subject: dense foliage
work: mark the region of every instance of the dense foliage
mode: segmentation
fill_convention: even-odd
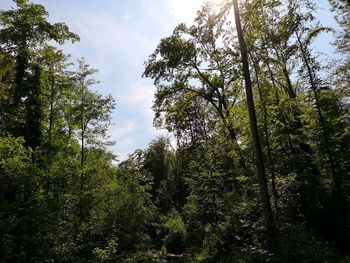
[[[75,63],[57,47],[67,41],[78,41],[79,37],[63,23],[50,24],[45,8],[28,0],[15,0],[16,8],[0,12],[0,262],[289,262],[350,262],[350,230],[349,220],[350,174],[350,107],[349,103],[350,57],[350,3],[346,0],[330,0],[329,14],[336,17],[340,27],[334,29],[320,23],[315,17],[317,0],[248,0],[233,8],[234,1],[224,1],[223,5],[206,4],[198,13],[193,25],[178,24],[171,36],[163,38],[145,63],[144,77],[153,78],[156,89],[154,105],[156,127],[166,129],[174,135],[175,143],[164,137],[155,138],[146,149],[136,151],[116,166],[116,158],[108,149],[108,129],[115,103],[111,96],[103,96],[90,88],[98,82],[93,77],[95,72],[82,57]],[[320,34],[336,34],[332,44],[337,52],[330,61],[315,51]]]

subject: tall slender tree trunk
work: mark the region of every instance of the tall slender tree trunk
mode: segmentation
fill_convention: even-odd
[[[265,98],[264,98],[259,79],[259,71],[258,62],[255,60],[253,55],[251,55],[252,62],[254,66],[254,70],[256,83],[258,89],[259,97],[262,106],[263,116],[263,121],[265,140],[267,153],[269,170],[270,170],[271,180],[271,187],[274,203],[275,210],[278,211],[278,198],[276,186],[275,173],[272,163],[272,152],[271,148],[269,135],[268,130],[268,122],[266,104]]]
[[[277,231],[272,211],[268,187],[266,174],[264,164],[260,143],[255,109],[252,88],[252,86],[249,69],[248,57],[246,45],[243,35],[241,24],[240,17],[237,0],[233,0],[234,12],[237,33],[241,54],[245,84],[247,100],[247,105],[249,114],[250,126],[251,133],[256,162],[260,192],[261,199],[265,216],[265,220],[267,229],[269,250],[270,249],[273,251],[277,249]]]
[[[80,224],[83,220],[83,199],[84,181],[85,173],[84,175],[85,157],[85,131],[84,126],[85,128],[84,117],[84,113],[85,99],[84,88],[82,84],[81,91],[81,104],[80,111],[81,139],[81,153],[80,166],[81,170],[80,179],[80,184],[79,205],[79,216]]]
[[[297,39],[300,49],[302,56],[303,61],[307,70],[307,73],[312,91],[314,95],[315,103],[316,108],[321,127],[321,131],[324,141],[326,145],[326,154],[328,158],[329,163],[333,181],[335,195],[339,204],[339,208],[344,218],[346,218],[347,214],[345,202],[341,189],[342,185],[341,179],[337,173],[336,168],[335,159],[332,151],[330,148],[331,141],[328,135],[325,121],[320,105],[320,100],[319,95],[317,89],[316,78],[312,69],[307,55],[307,51],[301,40],[300,34],[296,33]]]
[[[51,82],[50,99],[50,108],[49,121],[48,136],[48,140],[50,149],[51,149],[52,143],[52,133],[54,118],[54,110],[55,88],[55,79],[56,78],[52,77]]]

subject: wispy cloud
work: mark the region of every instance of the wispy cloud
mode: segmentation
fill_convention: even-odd
[[[126,20],[131,19],[134,15],[131,13],[129,12],[125,14],[121,17]]]
[[[135,133],[137,130],[137,124],[136,120],[129,120],[125,121],[122,121],[118,124],[113,126],[109,131],[109,134],[112,140],[117,141],[119,141],[126,138],[127,137],[131,134]]]
[[[119,96],[120,102],[123,106],[128,108],[131,111],[136,111],[142,120],[153,120],[153,112],[151,108],[153,104],[155,88],[151,85],[146,85],[143,83],[136,83],[128,88]]]

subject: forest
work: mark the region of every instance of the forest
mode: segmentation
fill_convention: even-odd
[[[144,63],[143,77],[153,80],[155,89],[153,105],[155,127],[169,131],[175,139],[165,136],[155,137],[146,149],[137,149],[121,162],[110,147],[114,142],[110,138],[111,115],[118,99],[94,91],[96,69],[92,68],[84,58],[75,61],[59,47],[66,43],[79,41],[79,37],[64,22],[50,23],[45,7],[30,0],[14,0],[15,8],[0,11],[0,262],[123,262],[127,263],[176,262],[204,263],[245,262],[316,262],[350,262],[350,0],[329,0],[328,16],[336,18],[337,28],[322,24],[317,17],[318,0],[225,0],[218,4],[208,2],[200,9],[191,25],[182,23],[175,27],[172,34],[161,39]],[[324,56],[315,50],[324,34],[334,36],[334,41],[330,41],[335,51]]]

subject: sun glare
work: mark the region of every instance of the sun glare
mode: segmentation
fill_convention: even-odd
[[[171,12],[178,20],[183,22],[190,23],[192,22],[194,17],[198,10],[200,10],[201,6],[202,6],[207,3],[211,3],[218,6],[228,0],[169,0],[165,3],[167,3],[168,8]]]

